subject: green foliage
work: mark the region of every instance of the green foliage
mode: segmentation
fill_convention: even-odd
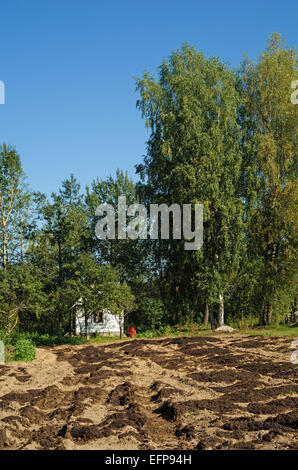
[[[45,300],[42,290],[42,285],[41,274],[38,268],[27,264],[19,265],[10,265],[0,271],[0,328],[5,330],[8,336],[11,334],[18,324],[20,314],[32,310],[38,315],[44,304]]]
[[[117,170],[116,175],[104,179],[96,178],[83,193],[74,175],[62,182],[60,189],[49,198],[40,193],[31,193],[26,186],[20,158],[15,148],[4,144],[0,146],[0,337],[11,351],[17,346],[22,356],[22,346],[31,341],[36,345],[83,344],[87,339],[67,336],[74,331],[75,304],[82,309],[86,320],[96,311],[108,308],[119,321],[119,331],[125,319],[137,327],[137,335],[145,337],[181,334],[204,334],[208,324],[207,313],[213,323],[213,312],[217,310],[219,324],[224,318],[238,328],[256,328],[256,324],[271,325],[278,329],[286,314],[297,310],[297,148],[296,141],[298,110],[290,101],[291,82],[297,79],[297,53],[295,48],[286,48],[279,34],[273,33],[266,49],[255,62],[245,58],[238,71],[233,71],[218,58],[207,59],[201,52],[186,44],[161,63],[156,78],[148,72],[135,82],[139,96],[137,105],[150,132],[144,161],[136,167],[140,180],[135,184],[125,171]],[[184,251],[184,240],[132,240],[128,239],[98,240],[95,235],[96,207],[104,202],[116,208],[116,234],[118,230],[118,196],[125,196],[128,205],[138,202],[148,204],[204,204],[204,244],[199,251]],[[271,330],[256,329],[257,334],[271,334]],[[107,341],[107,338],[95,337],[91,341]],[[170,229],[174,220],[170,216]]]
[[[117,169],[115,177],[109,176],[105,181],[98,178],[92,182],[91,187],[87,186],[85,200],[89,211],[90,231],[93,235],[95,232],[95,226],[99,219],[95,215],[95,211],[98,205],[103,204],[111,204],[115,211],[115,221],[116,239],[110,239],[100,240],[94,237],[91,242],[93,251],[101,264],[109,264],[117,271],[121,281],[125,281],[131,284],[135,280],[143,277],[148,270],[148,266],[146,262],[148,258],[148,242],[144,240],[120,239],[117,237],[118,231],[118,198],[125,195],[127,206],[138,202],[135,185],[125,172]],[[127,220],[129,223],[129,216]]]
[[[43,195],[36,195],[36,203],[41,221],[32,235],[27,254],[29,262],[40,268],[44,275],[43,289],[46,294],[48,301],[43,312],[37,317],[27,315],[22,317],[22,327],[47,331],[53,334],[62,334],[66,329],[71,330],[73,326],[73,318],[64,296],[65,284],[73,277],[76,266],[77,258],[83,250],[88,252],[90,235],[88,227],[88,212],[83,200],[83,196],[80,191],[80,185],[72,174],[69,179],[63,181],[61,187],[57,193],[52,193],[50,201]]]
[[[189,328],[181,327],[174,327],[168,324],[166,324],[154,330],[150,329],[146,329],[146,327],[145,326],[141,326],[137,328],[137,337],[140,338],[149,338],[167,336],[175,336],[183,334],[184,335],[194,334],[194,331],[191,324]],[[196,328],[195,334],[198,334],[198,330]]]
[[[8,263],[15,262],[20,262],[23,258],[25,233],[30,225],[30,210],[31,196],[25,183],[25,175],[22,169],[20,157],[14,147],[4,144],[0,146],[0,241],[0,262],[5,270]]]
[[[89,336],[87,320],[95,311],[107,309],[115,316],[119,323],[119,330],[122,329],[124,316],[133,309],[134,303],[134,297],[131,292],[129,287],[124,281],[121,285],[118,280],[117,273],[110,265],[99,265],[93,256],[83,252],[78,258],[76,270],[72,279],[67,282],[65,288],[65,297],[68,301],[69,308],[75,308],[74,301],[83,312],[85,319],[85,332],[87,339]]]
[[[144,296],[140,298],[142,299],[138,299],[138,305],[137,314],[138,324],[142,323],[144,325],[153,330],[158,329],[163,325],[166,319],[165,308],[163,303],[161,299],[149,296]]]
[[[0,341],[1,341],[6,345],[7,345],[9,340],[9,336],[7,335],[7,331],[3,329],[0,329]]]
[[[14,353],[14,360],[19,361],[24,361],[29,362],[35,359],[36,357],[35,347],[32,341],[28,339],[22,338],[21,338],[16,341]]]
[[[137,104],[151,132],[144,163],[136,168],[143,182],[137,186],[144,201],[149,203],[184,204],[204,204],[204,243],[201,251],[185,252],[183,240],[158,240],[153,244],[156,262],[161,276],[160,288],[163,300],[172,313],[173,322],[187,320],[192,321],[201,307],[202,301],[218,303],[220,294],[225,294],[229,286],[233,272],[238,268],[243,241],[243,203],[239,193],[240,181],[241,154],[239,150],[240,129],[237,120],[237,110],[240,100],[235,83],[235,74],[216,58],[206,59],[202,53],[184,44],[181,49],[173,52],[170,57],[161,64],[157,81],[150,73],[145,73],[142,79],[137,79],[136,83],[140,96]]]
[[[290,100],[290,83],[297,78],[297,51],[293,48],[285,48],[281,36],[275,33],[270,36],[267,48],[261,55],[256,63],[245,59],[241,68],[239,86],[241,90],[242,104],[240,111],[240,121],[242,128],[242,189],[245,203],[247,247],[246,262],[257,261],[260,268],[254,274],[254,280],[257,284],[256,292],[258,296],[255,300],[259,310],[261,324],[268,324],[278,320],[281,314],[290,309],[296,292],[297,278],[296,252],[297,238],[297,152],[296,133],[298,113],[298,107],[293,105]]]

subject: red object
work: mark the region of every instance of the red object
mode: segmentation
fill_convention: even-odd
[[[129,329],[129,336],[132,337],[136,337],[136,330],[134,326],[130,326]]]

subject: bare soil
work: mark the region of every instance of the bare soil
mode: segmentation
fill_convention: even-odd
[[[30,363],[13,363],[0,366],[0,449],[130,449],[170,450],[253,449],[297,449],[298,398],[297,366],[290,362],[290,346],[292,339],[280,338],[250,337],[238,335],[210,334],[210,336],[131,340],[127,341],[84,346],[63,346],[52,348],[37,348],[37,360]]]

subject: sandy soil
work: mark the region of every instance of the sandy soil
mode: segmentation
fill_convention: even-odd
[[[297,367],[290,362],[290,338],[245,337],[240,335],[211,334],[207,337],[171,338],[126,341],[100,345],[66,346],[51,348],[38,348],[36,360],[31,363],[16,363],[0,366],[0,449],[172,449],[298,449],[297,431],[298,416],[297,405]]]

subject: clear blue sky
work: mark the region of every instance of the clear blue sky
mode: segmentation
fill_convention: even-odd
[[[137,97],[133,77],[141,76],[146,67],[154,74],[161,61],[184,42],[188,42],[203,51],[206,56],[217,55],[233,67],[239,64],[243,51],[254,59],[261,53],[271,32],[278,31],[286,37],[288,46],[295,45],[297,37],[298,0],[252,0],[246,1],[212,0],[152,0],[147,2],[131,0],[0,0],[0,79],[6,84],[6,104],[0,106],[0,141],[15,145],[20,154],[30,187],[48,194],[58,189],[62,180],[74,173],[83,187],[98,176],[103,178],[114,173],[117,167],[125,169],[134,177],[134,165],[140,162],[144,153],[147,136],[142,119],[135,107]]]

